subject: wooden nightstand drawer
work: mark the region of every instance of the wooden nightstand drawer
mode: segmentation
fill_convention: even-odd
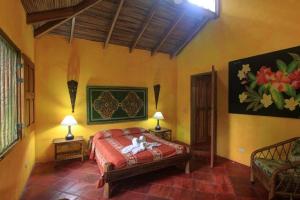
[[[79,136],[80,137],[76,137],[72,140],[65,140],[64,138],[54,139],[53,141],[55,152],[54,151],[55,161],[57,161],[66,160],[78,158],[84,159],[84,141],[83,137]]]
[[[153,129],[149,129],[149,131],[150,133],[155,135],[163,139],[171,141],[172,139],[172,130],[170,129],[165,128],[161,128],[160,130]]]

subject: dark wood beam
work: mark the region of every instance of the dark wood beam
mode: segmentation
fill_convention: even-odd
[[[43,11],[31,13],[27,14],[26,21],[27,19],[27,24],[39,23],[43,22],[54,21],[61,19],[67,18],[72,15],[73,15],[75,11],[74,7],[70,7],[66,8],[63,8],[52,10]]]
[[[75,16],[74,18],[73,16],[72,20],[70,32],[69,43],[71,43],[73,39],[75,26],[76,20]]]
[[[36,12],[27,14],[27,22],[28,24],[45,22],[68,18],[79,12],[87,7],[88,7],[95,2],[97,2],[97,0],[85,0],[80,3],[74,6],[65,8],[60,8],[51,10]]]
[[[122,8],[125,1],[126,0],[120,0],[120,2],[118,6],[118,8],[113,19],[113,21],[110,28],[108,35],[104,44],[104,47],[105,49],[108,45],[110,40],[115,26],[118,18],[120,14],[120,12]]]
[[[156,54],[159,49],[165,42],[170,35],[173,31],[184,16],[185,15],[185,11],[182,11],[179,15],[172,23],[164,33],[162,38],[161,39],[152,51],[151,54],[152,56]]]
[[[170,56],[172,57],[170,58],[173,58],[179,54],[184,48],[197,34],[197,33],[201,31],[205,26],[209,20],[209,18],[203,18],[203,20],[197,25],[196,26],[195,30],[190,33],[186,38],[176,49]]]
[[[75,6],[74,11],[71,15],[66,18],[61,19],[53,21],[48,22],[43,25],[39,27],[34,31],[34,35],[35,37],[39,37],[43,35],[54,29],[62,24],[66,22],[72,18],[75,17],[88,9],[92,7],[98,3],[102,1],[103,0],[85,0]]]
[[[130,52],[132,52],[132,51],[136,46],[141,38],[143,34],[149,25],[153,17],[154,16],[158,6],[159,6],[159,4],[161,0],[156,0],[156,1],[152,7],[151,8],[140,30],[139,30],[137,35],[133,43],[130,48]]]
[[[50,31],[54,29],[66,21],[65,19],[59,19],[61,20],[50,21],[34,30],[34,35],[35,37],[39,37],[44,34],[49,32]]]

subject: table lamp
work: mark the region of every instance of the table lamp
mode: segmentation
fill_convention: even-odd
[[[61,123],[61,125],[66,126],[68,126],[68,133],[66,137],[64,138],[67,140],[72,140],[74,139],[74,135],[73,137],[71,130],[71,126],[77,125],[77,121],[75,119],[72,115],[69,115],[65,117]]]
[[[164,118],[164,117],[162,113],[160,112],[156,112],[153,117],[153,118],[157,119],[157,127],[156,125],[155,130],[161,130],[161,128],[159,124],[159,120],[165,119]]]

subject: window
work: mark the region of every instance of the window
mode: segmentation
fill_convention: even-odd
[[[20,94],[20,90],[18,80],[18,72],[21,65],[20,64],[21,57],[19,49],[14,45],[4,33],[0,29],[0,158],[18,141],[19,137],[18,125],[20,109],[18,105]]]
[[[213,12],[216,12],[216,0],[188,0],[189,3],[194,4],[200,7],[202,7],[209,10]]]

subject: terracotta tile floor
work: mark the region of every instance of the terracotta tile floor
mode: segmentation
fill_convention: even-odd
[[[249,181],[249,168],[222,158],[218,158],[215,169],[210,169],[207,164],[207,159],[198,159],[192,161],[192,173],[188,175],[184,174],[183,170],[175,167],[171,167],[166,169],[132,178],[120,182],[114,185],[113,190],[113,200],[164,200],[168,199],[181,200],[267,200],[267,192],[257,183],[253,186]],[[62,199],[75,200],[97,200],[102,199],[102,189],[97,189],[96,186],[99,175],[96,164],[92,161],[79,162],[81,161],[74,161],[62,162],[55,166],[53,163],[43,164],[36,165],[28,182],[21,199],[24,200],[57,200]]]

